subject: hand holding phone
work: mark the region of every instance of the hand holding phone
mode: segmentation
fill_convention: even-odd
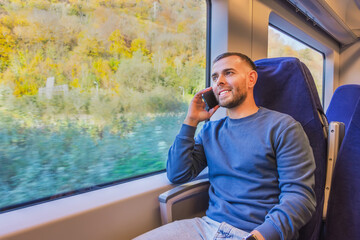
[[[207,91],[202,94],[202,97],[207,107],[206,111],[207,110],[208,111],[213,108],[219,104],[213,91],[211,90],[209,91]]]
[[[197,127],[198,123],[206,120],[211,118],[211,117],[216,111],[220,106],[218,104],[215,96],[213,92],[211,87],[204,89],[195,94],[189,106],[187,115],[184,121],[184,124],[191,125],[189,126]],[[204,102],[206,106],[204,107]]]

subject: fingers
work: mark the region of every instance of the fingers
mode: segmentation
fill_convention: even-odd
[[[206,105],[202,98],[202,94],[209,91],[212,91],[212,87],[208,87],[208,88],[202,90],[195,94],[189,106],[187,115],[184,121],[185,124],[192,126],[197,126],[198,123],[210,118],[215,112],[219,107],[218,105],[208,111],[206,111]]]
[[[207,92],[212,91],[212,87],[208,87],[208,88],[203,89],[196,93],[194,97],[192,102],[194,103],[196,102],[201,108],[201,110],[206,110],[206,104],[203,100],[203,99],[202,95]],[[217,107],[218,108],[213,107],[211,112],[213,113],[211,115],[219,108]],[[209,113],[211,109],[207,109],[208,111]]]
[[[208,87],[208,88],[203,89],[196,93],[195,96],[200,96],[204,93],[212,90],[212,87]]]
[[[208,88],[200,90],[200,91],[195,94],[192,100],[192,102],[199,104],[203,104],[203,105],[204,110],[206,105],[203,101],[202,98],[202,94],[206,92],[213,90],[211,89],[213,88],[209,87]]]
[[[204,94],[204,92],[207,92],[213,89],[212,88],[211,86],[202,90]]]
[[[213,108],[209,110],[210,117],[209,118],[221,107],[218,105]]]

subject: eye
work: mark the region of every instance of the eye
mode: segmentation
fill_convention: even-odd
[[[226,77],[227,76],[231,76],[234,72],[229,70],[225,72]]]
[[[218,77],[218,75],[213,75],[212,77],[212,81],[215,82],[217,81]]]

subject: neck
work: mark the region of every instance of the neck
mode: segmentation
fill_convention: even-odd
[[[248,98],[243,102],[243,103],[238,106],[235,107],[227,110],[228,116],[233,119],[237,119],[246,117],[256,113],[257,112],[259,108],[255,103],[254,99]]]

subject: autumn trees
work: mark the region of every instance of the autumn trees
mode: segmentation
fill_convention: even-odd
[[[0,200],[0,210],[7,206],[57,194],[163,169],[167,150],[177,132],[177,128],[181,123],[190,96],[205,86],[206,18],[206,1],[199,0],[3,0],[0,3],[0,166],[0,194],[5,197]],[[52,88],[61,85],[68,89],[61,94],[55,94]],[[53,76],[55,83],[46,84]]]

